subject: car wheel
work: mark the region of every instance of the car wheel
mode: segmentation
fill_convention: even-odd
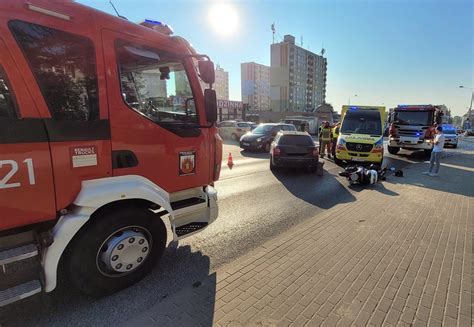
[[[97,297],[107,295],[128,287],[144,278],[153,268],[163,255],[165,249],[167,237],[166,229],[163,221],[147,209],[138,209],[131,207],[123,207],[118,210],[108,211],[88,223],[74,239],[67,251],[65,270],[68,277],[74,286],[84,293]]]
[[[400,147],[396,147],[388,146],[387,149],[388,147],[388,152],[391,154],[395,155],[400,151]]]
[[[266,153],[270,152],[271,145],[270,143],[266,143],[264,146],[264,152],[268,152]]]
[[[273,172],[277,171],[278,167],[272,163],[274,162],[272,160],[270,157],[270,170]]]

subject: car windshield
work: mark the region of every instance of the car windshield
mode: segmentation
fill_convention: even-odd
[[[249,127],[249,124],[247,123],[238,123],[237,125],[238,127],[247,128]]]
[[[255,134],[266,134],[271,132],[273,128],[273,125],[260,125],[254,129],[253,132]]]
[[[395,113],[394,122],[401,125],[409,125],[428,126],[433,123],[432,118],[433,114],[432,111],[396,111]]]
[[[349,110],[343,119],[341,130],[341,133],[345,134],[349,134],[353,133],[357,134],[374,135],[382,135],[382,125],[381,121],[380,112],[376,110]]]
[[[446,134],[456,134],[456,129],[452,127],[443,127],[443,133]]]
[[[282,135],[278,141],[278,145],[282,145],[301,146],[314,146],[314,142],[310,136],[304,135]]]

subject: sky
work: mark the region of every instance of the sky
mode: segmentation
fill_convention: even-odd
[[[271,24],[275,22],[277,42],[287,33],[295,36],[298,44],[303,40],[303,47],[319,54],[323,46],[328,62],[326,102],[331,103],[337,111],[350,100],[351,104],[395,106],[399,104],[446,104],[455,116],[465,114],[470,103],[472,90],[459,88],[460,84],[474,89],[474,0],[344,0],[247,0],[243,1],[221,0],[198,1],[194,0],[112,0],[120,14],[135,22],[148,18],[162,21],[171,25],[176,35],[184,36],[198,52],[208,54],[214,62],[229,72],[230,100],[240,100],[240,63],[252,61],[270,66],[270,46],[272,42]],[[218,19],[222,28],[209,18],[216,6],[223,3],[232,8],[234,15],[227,19]],[[113,10],[108,0],[79,0],[78,2],[112,14]],[[232,29],[232,20],[236,16],[236,26]]]

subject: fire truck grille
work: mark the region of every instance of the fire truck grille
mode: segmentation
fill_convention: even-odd
[[[354,143],[347,142],[346,145],[348,150],[350,151],[365,152],[369,152],[372,150],[373,146],[372,144]]]

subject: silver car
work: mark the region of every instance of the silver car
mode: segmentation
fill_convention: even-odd
[[[247,132],[251,131],[251,127],[250,126],[247,122],[231,121],[225,121],[218,123],[217,128],[218,126],[218,132],[220,136],[224,139],[231,139],[235,141],[239,141],[242,135],[246,134]]]

